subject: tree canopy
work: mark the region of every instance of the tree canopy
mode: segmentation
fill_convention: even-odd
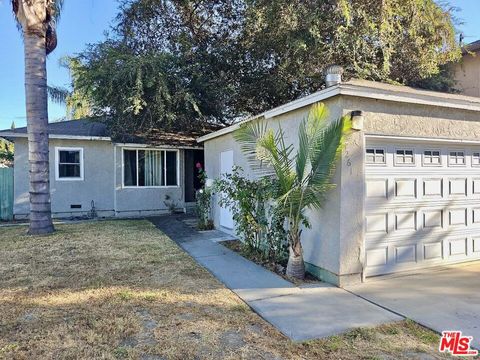
[[[330,64],[343,65],[346,79],[351,77],[452,91],[451,75],[442,66],[460,58],[460,50],[456,41],[451,7],[429,0],[122,0],[118,17],[111,33],[105,41],[91,46],[75,58],[75,91],[90,103],[94,114],[112,115],[114,125],[121,129],[158,126],[194,126],[200,122],[211,121],[228,123],[237,118],[260,112],[320,89],[324,84],[323,70]]]

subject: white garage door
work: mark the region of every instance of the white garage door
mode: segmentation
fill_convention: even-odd
[[[365,163],[366,169],[365,233],[366,275],[370,276],[450,263],[480,259],[480,146],[433,142],[417,142],[407,143],[396,140],[368,139],[366,145]]]

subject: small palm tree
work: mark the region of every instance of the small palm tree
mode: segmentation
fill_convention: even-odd
[[[326,193],[334,187],[331,180],[343,141],[343,136],[350,122],[344,117],[331,122],[327,121],[328,117],[328,110],[324,104],[320,103],[312,106],[308,115],[301,123],[298,130],[298,148],[295,153],[292,144],[286,145],[285,134],[281,127],[276,131],[268,127],[266,123],[248,123],[240,128],[234,135],[235,139],[239,143],[251,166],[259,175],[272,176],[276,179],[275,184],[275,200],[280,206],[286,220],[289,244],[289,258],[287,268],[287,276],[304,279],[305,271],[301,241],[302,227],[311,227],[308,218],[305,214],[306,209],[320,209],[324,203]]]
[[[25,81],[27,126],[29,149],[30,183],[30,221],[29,234],[46,234],[54,231],[51,215],[49,172],[48,117],[47,92],[46,56],[55,49],[57,44],[56,29],[55,25],[59,15],[63,0],[12,0],[13,13],[23,33],[25,62]]]

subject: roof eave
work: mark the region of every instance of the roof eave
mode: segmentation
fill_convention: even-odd
[[[434,93],[416,89],[413,89],[416,93],[401,92],[388,89],[383,89],[370,86],[364,86],[357,84],[342,83],[325,89],[265,112],[223,129],[204,136],[197,139],[198,142],[204,142],[212,139],[232,132],[238,129],[241,124],[261,118],[269,119],[283,114],[315,103],[339,95],[388,101],[441,107],[446,108],[459,109],[480,112],[480,101],[470,101],[462,99],[447,98],[435,95]]]
[[[201,143],[214,138],[230,133],[236,130],[243,124],[257,119],[264,118],[265,118],[265,113],[262,113],[255,116],[247,118],[229,126],[216,131],[206,135],[200,137],[196,139],[197,143]]]
[[[92,140],[103,141],[111,141],[111,137],[89,136],[71,135],[49,134],[49,139],[55,139],[78,140],[89,140],[94,141]],[[24,133],[6,132],[4,133],[0,133],[0,137],[13,138],[28,138],[28,134]]]
[[[191,145],[180,145],[154,144],[142,143],[120,142],[113,142],[114,146],[126,147],[137,148],[144,148],[149,149],[147,148],[156,149],[172,149],[193,150],[199,150],[204,149],[202,145],[195,146]]]

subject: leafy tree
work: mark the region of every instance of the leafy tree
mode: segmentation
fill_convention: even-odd
[[[30,197],[30,219],[29,234],[46,234],[54,231],[51,215],[49,174],[49,150],[48,127],[46,56],[54,50],[57,44],[56,25],[63,2],[62,0],[12,0],[13,12],[22,32],[24,42],[25,64],[25,79],[27,126],[29,151]]]
[[[14,159],[14,152],[13,144],[6,141],[2,139],[0,139],[0,164],[5,163],[9,164],[13,163]]]
[[[191,74],[181,65],[181,61],[174,55],[166,52],[135,55],[125,44],[108,41],[91,47],[78,58],[82,64],[78,69],[77,89],[79,94],[84,94],[91,106],[90,110],[94,116],[109,115],[106,119],[114,135],[130,134],[138,130],[146,130],[157,127],[166,128],[194,128],[211,117],[214,110],[210,108],[210,103],[214,101],[211,92],[206,89],[209,85],[200,79],[192,78]]]
[[[197,121],[217,121],[228,123],[245,116],[260,112],[320,89],[324,84],[323,70],[330,64],[343,65],[346,79],[352,77],[452,91],[451,74],[440,69],[442,65],[459,58],[460,51],[455,39],[452,11],[446,4],[440,6],[433,0],[160,0],[121,0],[120,12],[111,34],[106,41],[90,47],[77,58],[78,82],[73,86],[93,104],[95,114],[115,115],[114,122],[118,121],[118,129],[125,129],[125,125],[147,128],[154,125],[170,126],[175,123],[182,127]]]
[[[287,267],[287,275],[298,278],[304,278],[305,272],[301,242],[302,226],[310,228],[310,222],[304,211],[308,209],[318,209],[323,206],[326,193],[334,187],[331,180],[342,145],[344,133],[350,128],[350,119],[342,118],[332,122],[328,122],[328,111],[324,104],[320,103],[312,106],[308,115],[301,123],[298,130],[298,147],[295,153],[293,144],[287,144],[284,133],[281,126],[276,132],[264,122],[249,122],[234,133],[234,137],[239,143],[251,166],[258,173],[273,177],[276,181],[276,187],[274,199],[280,206],[287,225],[290,254]]]

